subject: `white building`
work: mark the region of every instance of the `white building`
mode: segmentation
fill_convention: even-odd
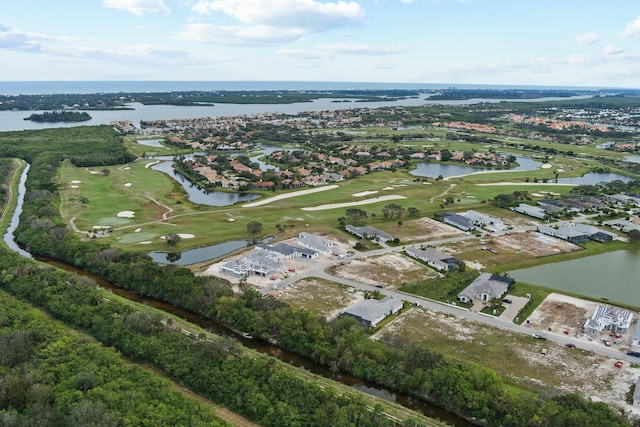
[[[603,305],[598,305],[592,316],[586,321],[584,326],[586,333],[593,334],[608,330],[615,333],[623,333],[627,331],[631,325],[633,318],[633,314],[631,311],[618,307]]]
[[[302,232],[298,234],[297,243],[301,246],[305,248],[313,250],[326,255],[331,254],[333,250],[334,244],[333,242],[327,239],[306,232]]]

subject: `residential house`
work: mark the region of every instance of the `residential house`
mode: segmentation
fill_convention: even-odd
[[[545,210],[539,207],[521,203],[519,206],[511,208],[513,211],[527,215],[536,218],[541,219],[545,219],[548,214]]]
[[[359,321],[364,327],[374,327],[377,325],[389,315],[396,314],[403,308],[403,302],[388,296],[381,300],[371,299],[363,300],[344,311],[342,315],[351,317]]]
[[[500,298],[506,293],[510,286],[514,283],[514,279],[485,272],[481,274],[468,286],[462,291],[457,296],[460,301],[464,303],[470,303],[474,300],[478,299],[484,302],[487,302],[494,298]]]
[[[395,238],[393,236],[383,231],[370,226],[356,227],[352,225],[348,225],[344,228],[350,233],[362,238],[371,239],[377,239],[383,242],[386,242]]]
[[[333,242],[327,239],[306,232],[302,232],[298,234],[297,241],[298,245],[302,246],[302,247],[316,251],[323,254],[331,254],[333,250],[334,244]]]
[[[281,257],[287,259],[298,258],[302,257],[307,258],[314,258],[318,256],[318,252],[310,249],[297,247],[280,242],[272,245],[258,244],[255,248],[256,250],[263,251],[270,254],[273,253],[277,257]]]
[[[464,216],[456,213],[443,213],[442,216],[442,221],[447,224],[451,225],[464,231],[468,231],[472,229],[474,225],[471,220]]]
[[[421,260],[429,265],[439,271],[450,270],[456,269],[462,262],[450,255],[433,248],[418,248],[410,245],[405,251],[408,255]]]
[[[595,334],[607,330],[616,333],[625,333],[631,325],[633,318],[633,313],[630,311],[619,307],[604,305],[598,305],[592,316],[585,322],[584,329],[587,334]]]
[[[248,255],[236,260],[223,264],[220,268],[223,273],[227,273],[237,277],[249,276],[250,275],[269,276],[277,273],[283,271],[285,267],[282,261],[282,257],[259,250],[255,250]]]

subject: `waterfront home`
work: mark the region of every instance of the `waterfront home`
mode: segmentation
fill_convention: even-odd
[[[608,242],[617,239],[618,236],[614,233],[602,230],[596,227],[585,224],[565,222],[559,222],[553,226],[549,225],[544,225],[540,226],[539,231],[544,234],[559,238],[574,243],[583,243],[589,240],[592,240],[600,242]]]
[[[364,327],[374,327],[377,325],[389,315],[396,314],[403,308],[403,301],[387,296],[381,300],[373,299],[366,299],[350,307],[341,314],[345,316],[351,317],[359,321]]]
[[[497,298],[501,298],[508,290],[510,286],[514,283],[514,279],[485,272],[476,278],[473,282],[457,295],[459,301],[466,303],[470,303],[475,300],[478,299],[484,302],[488,302],[492,299]]]
[[[297,247],[283,243],[277,243],[272,245],[260,244],[256,244],[255,250],[262,251],[268,254],[274,254],[275,258],[281,257],[287,259],[298,258],[302,257],[307,258],[314,258],[318,256],[318,252],[310,249]]]
[[[585,322],[584,327],[586,334],[595,334],[607,330],[616,333],[625,333],[631,325],[633,318],[633,314],[631,311],[618,307],[606,305],[598,305],[592,316]]]

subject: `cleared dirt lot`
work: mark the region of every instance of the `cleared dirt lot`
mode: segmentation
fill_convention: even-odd
[[[390,253],[364,259],[353,259],[346,261],[344,265],[330,268],[328,272],[339,277],[353,280],[372,285],[382,285],[386,288],[395,289],[399,288],[403,283],[412,284],[431,278],[437,277],[438,273],[431,269],[399,253]]]
[[[501,248],[505,250],[515,250],[528,253],[536,257],[541,257],[581,250],[581,247],[566,241],[549,236],[536,232],[523,232],[519,233],[514,233],[494,238],[487,237],[487,240],[493,240],[499,251]]]
[[[457,236],[466,234],[464,232],[456,228],[430,218],[425,217],[412,220],[404,220],[401,227],[396,224],[387,223],[379,226],[380,229],[398,238],[403,242],[417,242],[429,240],[434,240]]]
[[[328,321],[332,320],[348,307],[364,299],[363,294],[347,286],[315,278],[306,278],[298,281],[282,290],[275,291],[273,296],[281,300],[294,307],[303,308],[315,314],[323,317]]]
[[[593,397],[621,407],[628,411],[635,409],[624,403],[625,395],[640,373],[640,366],[625,364],[621,369],[614,366],[616,360],[599,355],[591,356],[585,350],[571,349],[549,341],[536,340],[528,336],[503,330],[462,318],[430,310],[424,307],[414,307],[388,326],[375,337],[391,344],[416,340],[428,343],[432,350],[464,362],[480,363],[493,369],[521,385],[542,388],[548,388],[571,392],[577,392],[586,397]],[[547,349],[547,355],[540,354],[543,348]]]

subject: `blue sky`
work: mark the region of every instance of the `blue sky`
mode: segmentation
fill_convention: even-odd
[[[571,86],[640,88],[640,2],[636,0],[603,1],[599,0],[213,0],[6,0],[0,7],[0,81],[29,80],[278,80]]]

